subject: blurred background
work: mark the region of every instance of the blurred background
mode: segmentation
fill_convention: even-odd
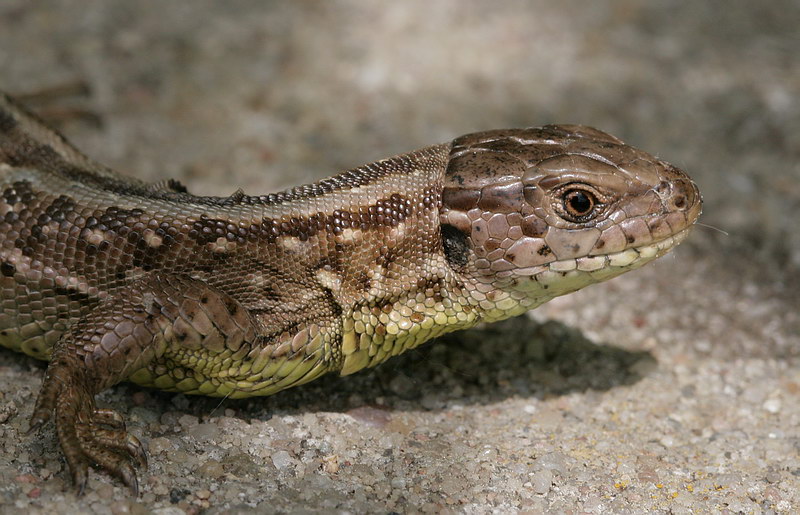
[[[677,374],[702,397],[694,424],[679,417],[673,430],[685,437],[683,451],[666,446],[666,463],[690,463],[705,443],[693,439],[713,424],[698,414],[715,405],[730,432],[716,469],[739,474],[727,489],[711,494],[708,507],[740,507],[743,511],[800,509],[796,489],[800,466],[758,454],[760,442],[780,426],[784,446],[775,456],[797,455],[800,253],[800,3],[795,0],[751,1],[428,1],[380,2],[330,1],[285,2],[196,0],[192,2],[47,0],[4,0],[0,5],[0,89],[23,96],[92,158],[148,181],[177,177],[195,194],[226,195],[240,188],[252,194],[274,191],[480,129],[577,122],[605,130],[686,170],[697,181],[705,199],[703,223],[674,255],[633,275],[552,302],[534,315],[580,329],[589,339],[632,352],[648,352],[660,366],[641,390],[607,402],[638,403],[657,427],[660,414],[644,408],[656,392],[673,389]],[[577,506],[588,512],[618,497],[627,501],[610,509],[630,509],[640,501],[660,510],[653,496],[698,507],[684,485],[692,466],[679,473],[662,462],[665,491],[632,472],[636,487],[625,494],[610,481],[615,466],[579,480],[569,465],[555,475],[560,494],[546,487],[524,496],[527,486],[489,496],[468,476],[454,488],[452,508],[564,509]],[[441,398],[434,412],[441,416],[453,402],[478,410],[493,409],[490,401],[480,401],[481,390]],[[429,416],[419,405],[344,395],[342,411],[373,402]],[[39,380],[25,370],[32,362],[4,353],[0,357],[34,393]],[[526,484],[527,473],[510,467],[490,470],[494,481]],[[751,471],[728,451],[745,447],[762,458]],[[442,508],[442,495],[427,485],[416,504]],[[343,507],[402,511],[400,504],[381,503],[368,493],[369,504]],[[370,377],[324,384],[356,393]],[[627,453],[638,454],[636,439],[624,431],[595,435],[599,439],[633,438]],[[587,418],[573,424],[577,439],[597,425]],[[757,416],[775,394],[782,399],[781,409]],[[289,394],[270,407],[278,412],[300,401]],[[726,378],[714,387],[695,382],[701,375]],[[543,397],[516,389],[501,399]],[[746,425],[732,406],[753,408]],[[398,365],[402,376],[414,376],[414,365]],[[765,481],[767,470],[779,471],[776,481]],[[398,487],[387,478],[387,500]],[[413,387],[437,389],[422,378]],[[463,466],[444,460],[442,470]],[[676,388],[676,406],[687,392]],[[328,394],[311,386],[312,398]],[[281,487],[303,489],[290,481]]]

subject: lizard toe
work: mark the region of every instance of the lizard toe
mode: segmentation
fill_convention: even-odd
[[[148,461],[147,454],[138,438],[132,435],[128,435],[127,440],[127,446],[129,454],[134,458],[139,466],[146,469],[148,466]]]
[[[105,425],[115,429],[124,431],[126,427],[124,418],[116,410],[99,408],[94,410],[94,422],[97,424]]]
[[[135,462],[138,466],[147,467],[147,456],[144,447],[140,441],[133,435],[128,434],[124,429],[120,430],[96,428],[91,431],[92,442],[94,446],[104,448],[126,455]]]
[[[82,496],[85,492],[86,487],[88,480],[88,462],[85,460],[80,460],[74,463],[68,460],[73,484],[77,496]]]
[[[34,413],[31,418],[29,422],[29,427],[26,433],[27,437],[36,432],[48,421],[50,417],[50,413],[48,412],[43,415],[41,414]]]
[[[137,475],[127,456],[123,456],[110,448],[96,445],[87,445],[83,450],[90,461],[122,480],[125,485],[128,486],[134,496],[138,496],[139,489]]]

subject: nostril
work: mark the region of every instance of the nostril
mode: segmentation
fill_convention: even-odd
[[[694,205],[697,194],[696,186],[690,180],[680,180],[674,182],[671,203],[676,209],[683,210],[688,209],[693,205]]]

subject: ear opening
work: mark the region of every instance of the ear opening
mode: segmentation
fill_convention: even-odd
[[[452,225],[448,224],[441,224],[440,229],[444,253],[449,264],[454,268],[458,269],[464,267],[467,263],[469,255],[469,240],[466,234]]]

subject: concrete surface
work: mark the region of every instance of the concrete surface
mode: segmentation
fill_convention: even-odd
[[[637,272],[554,301],[527,317],[454,335],[351,378],[329,378],[268,398],[236,402],[178,396],[121,385],[101,395],[98,402],[127,414],[130,430],[150,446],[150,469],[141,473],[143,494],[138,500],[104,474],[92,471],[86,497],[63,491],[68,479],[51,426],[36,436],[24,436],[44,365],[7,351],[0,353],[0,511],[116,513],[328,512],[793,513],[800,511],[800,294],[800,76],[797,1],[619,2],[436,1],[372,2],[150,1],[4,0],[0,5],[0,88],[20,94],[84,81],[92,90],[90,96],[33,104],[52,114],[89,111],[93,117],[69,117],[61,129],[91,157],[148,180],[176,177],[200,194],[272,191],[475,130],[556,122],[595,125],[683,167],[697,180],[706,200],[703,223],[677,252]]]

